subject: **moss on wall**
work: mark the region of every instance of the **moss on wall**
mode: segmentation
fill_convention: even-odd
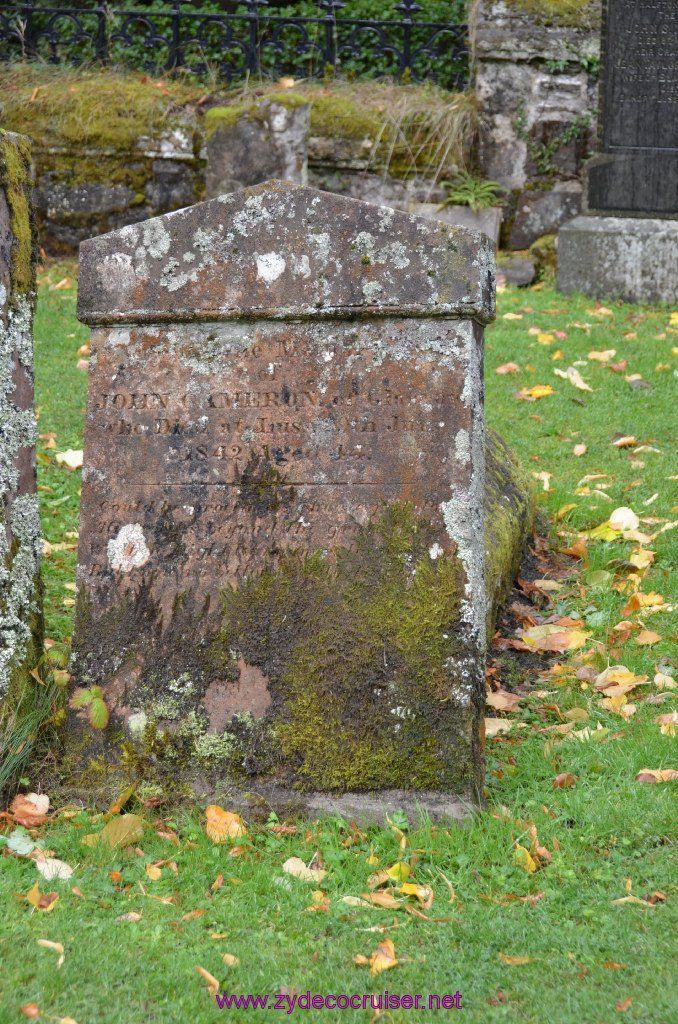
[[[35,290],[35,272],[37,245],[34,216],[30,200],[32,186],[31,173],[31,145],[29,139],[0,129],[0,187],[6,196],[10,218],[9,226],[12,237],[10,260],[10,309],[15,307],[19,297],[33,294]]]
[[[517,7],[546,25],[558,25],[588,29],[594,28],[600,24],[601,14],[601,5],[600,0],[505,0],[509,6]]]

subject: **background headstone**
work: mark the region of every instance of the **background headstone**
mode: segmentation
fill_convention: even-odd
[[[678,74],[678,8],[673,0],[606,0],[603,10],[602,51],[598,155],[587,166],[586,215],[577,217],[560,229],[557,282],[560,290],[566,293],[579,290],[594,298],[621,298],[629,302],[674,302],[678,296]]]
[[[289,93],[268,97],[245,107],[214,107],[206,114],[207,161],[205,175],[205,194],[208,199],[271,179],[278,179],[305,185],[308,178],[308,140],[310,125],[310,103],[302,97]]]
[[[33,351],[32,324],[35,299],[35,271],[33,217],[31,208],[30,143],[28,138],[0,131],[0,722],[22,704],[24,712],[30,707],[30,693],[36,686],[29,674],[42,654],[42,599],[39,572],[41,532],[36,483],[36,423],[33,398]]]
[[[426,203],[412,202],[409,206],[409,212],[423,218],[438,220],[450,227],[460,227],[483,232],[491,241],[495,252],[498,244],[502,217],[501,207],[493,207],[474,211],[469,206],[455,205],[448,205],[443,207],[440,203]]]
[[[485,695],[483,324],[493,316],[494,256],[483,236],[310,189],[274,181],[83,243],[78,314],[92,328],[72,672],[79,687],[99,686],[112,717],[104,734],[81,746],[86,723],[71,722],[69,770],[88,781],[91,757],[114,750],[121,730],[147,770],[175,778],[209,774],[306,791],[412,791],[424,805],[454,807],[450,793],[476,799],[483,783],[479,722]]]

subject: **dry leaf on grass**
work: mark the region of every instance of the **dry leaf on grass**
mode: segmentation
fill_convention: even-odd
[[[40,1012],[38,1004],[34,1003],[27,1003],[19,1007],[20,1011],[25,1017],[30,1018],[35,1018],[39,1016]]]
[[[549,385],[536,385],[531,388],[523,388],[513,393],[516,399],[520,399],[528,401],[534,401],[550,395],[554,393],[554,389]]]
[[[484,718],[484,726],[485,736],[488,738],[492,738],[502,733],[510,731],[514,723],[505,719],[493,718]]]
[[[495,372],[500,375],[512,374],[519,373],[520,369],[519,365],[513,362],[509,362],[496,368]]]
[[[583,391],[592,392],[593,390],[583,379],[578,370],[574,367],[570,366],[565,372],[557,368],[554,369],[554,374],[565,379],[576,388]]]
[[[59,958],[57,964],[57,970],[61,967],[64,962],[65,957],[64,952],[64,946],[60,943],[42,939],[36,940],[38,945],[53,950],[59,954]]]
[[[643,646],[649,646],[662,641],[662,636],[650,630],[643,630],[636,636],[635,641],[636,645]]]
[[[370,968],[370,975],[374,976],[396,966],[398,962],[392,940],[386,938],[378,946],[377,950],[372,953],[369,960]]]
[[[226,954],[222,954],[222,959],[224,963],[228,966],[232,967],[236,967],[240,965],[240,961],[238,957],[228,953],[224,953]]]
[[[142,920],[143,912],[135,912],[131,911],[124,914],[120,915],[115,918],[116,921],[124,922],[137,923]]]
[[[66,863],[56,858],[42,859],[34,858],[34,862],[37,869],[44,878],[49,881],[55,878],[65,880],[70,878],[73,873],[73,868]]]
[[[669,768],[665,769],[654,770],[645,768],[640,771],[634,780],[645,783],[659,783],[669,781],[678,781],[678,770]]]
[[[217,805],[209,805],[206,810],[206,816],[205,833],[211,841],[218,844],[229,839],[247,835],[246,830],[241,818],[237,814],[224,810]]]
[[[56,459],[57,463],[61,464],[72,470],[81,469],[83,464],[83,450],[74,450],[68,449],[66,452],[56,453]]]
[[[197,972],[207,983],[209,993],[213,998],[217,995],[219,988],[219,981],[205,969],[200,966],[196,965],[195,968]]]
[[[318,884],[327,874],[327,870],[316,868],[310,868],[305,865],[304,861],[297,857],[292,857],[285,861],[283,865],[283,871],[295,877],[307,882]]]

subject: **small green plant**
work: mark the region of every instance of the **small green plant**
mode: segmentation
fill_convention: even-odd
[[[106,727],[109,717],[109,712],[104,700],[102,690],[98,685],[90,688],[79,688],[75,690],[69,702],[71,708],[77,710],[87,708],[90,723],[95,730],[102,730]]]
[[[465,170],[460,170],[453,181],[440,181],[442,187],[449,190],[446,200],[441,204],[443,208],[449,205],[468,205],[474,212],[497,205],[501,198],[501,194],[507,191],[501,184],[495,181],[477,178]]]

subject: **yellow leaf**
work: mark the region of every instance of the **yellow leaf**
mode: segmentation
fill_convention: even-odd
[[[648,630],[643,630],[636,636],[635,641],[636,645],[645,646],[649,646],[661,641],[663,638],[655,632]]]
[[[520,366],[513,362],[509,362],[496,368],[495,373],[499,375],[514,374],[520,372]]]
[[[520,391],[516,393],[519,397],[535,400],[540,399],[549,395],[553,394],[553,388],[549,385],[537,385],[530,388],[522,388]]]
[[[655,552],[645,549],[641,546],[640,546],[631,552],[628,561],[639,569],[644,569],[654,562]]]
[[[219,989],[219,983],[217,979],[205,969],[197,965],[196,964],[195,969],[207,983],[209,992],[212,997],[215,997]]]
[[[238,957],[231,954],[226,953],[222,955],[222,959],[224,963],[228,966],[232,967],[236,967],[240,965],[240,961]]]
[[[484,718],[485,736],[491,738],[501,733],[510,731],[513,723],[505,719],[493,718]]]
[[[678,684],[672,676],[662,673],[656,673],[653,680],[659,689],[674,689],[678,688]]]
[[[558,349],[552,354],[551,359],[554,361],[559,361],[564,360],[565,356],[562,350]]]
[[[575,445],[573,449],[573,453],[576,457],[580,457],[586,454],[587,450],[586,444],[580,443]]]
[[[562,519],[567,513],[573,509],[578,507],[576,503],[570,503],[560,507],[556,515],[556,519]]]
[[[614,510],[609,518],[608,523],[611,528],[615,530],[624,531],[636,530],[639,525],[639,518],[630,508],[623,506]]]
[[[589,351],[587,358],[593,361],[598,361],[602,363],[606,363],[616,355],[616,350],[594,351]]]
[[[401,861],[399,861],[386,871],[388,877],[397,882],[404,882],[409,876],[411,872],[409,865],[408,865]]]
[[[403,906],[403,901],[395,898],[390,892],[384,891],[379,891],[372,893],[364,893],[360,895],[360,899],[365,903],[372,906],[378,906],[387,909],[398,909]],[[350,898],[346,897],[344,903]]]
[[[508,965],[523,965],[533,961],[535,958],[524,956],[510,956],[506,955],[502,952],[498,952],[498,955],[501,960]]]
[[[370,975],[374,976],[397,965],[398,961],[395,956],[394,944],[390,939],[386,938],[379,945],[376,951],[370,957]]]
[[[576,368],[569,366],[566,372],[557,368],[553,370],[555,374],[565,379],[575,387],[580,390],[585,391],[592,392],[593,389],[585,382]]]
[[[246,835],[246,830],[241,818],[237,814],[224,810],[217,805],[211,805],[206,808],[206,818],[205,833],[211,841],[218,844],[228,839]]]
[[[520,845],[516,845],[513,856],[513,862],[530,874],[537,870],[537,865],[528,850],[524,847]]]
[[[69,449],[65,452],[56,453],[55,457],[57,462],[66,466],[72,470],[81,469],[83,464],[83,450],[73,450]]]
[[[371,866],[378,866],[380,860],[376,856],[372,854],[365,859],[367,864]]]
[[[510,312],[503,314],[503,319],[513,321],[522,320],[523,318],[522,314],[518,314]]]
[[[590,315],[601,318],[608,317],[613,317],[613,311],[601,305],[594,308],[590,308],[586,310],[587,315]]]
[[[137,923],[142,920],[142,913],[134,912],[133,911],[118,916],[115,920],[123,922]]]
[[[537,339],[540,344],[547,345],[551,344],[555,339],[555,335],[548,333],[538,333]]]
[[[674,769],[668,769],[654,770],[645,768],[641,770],[636,777],[635,781],[659,783],[661,782],[678,780],[678,770]]]
[[[676,727],[678,724],[678,712],[675,711],[670,713],[661,714],[655,717],[655,722],[660,724],[660,730],[662,734],[672,737],[676,736]]]
[[[548,492],[550,489],[549,482],[552,476],[552,474],[546,471],[542,471],[540,472],[533,472],[533,477],[538,480],[542,482],[543,487],[543,491]]]
[[[161,869],[150,864],[146,864],[145,868],[148,878],[152,881],[160,879],[162,875]]]

